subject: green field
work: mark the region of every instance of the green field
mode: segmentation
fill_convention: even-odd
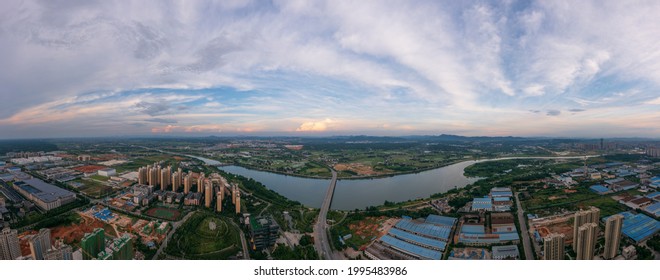
[[[109,180],[109,177],[98,175],[93,175],[88,178],[90,178],[96,180],[105,182]]]
[[[225,218],[216,216],[208,213],[196,213],[175,232],[166,249],[165,252],[170,255],[187,259],[227,259],[239,252],[241,246],[239,234],[238,230]]]
[[[78,189],[83,193],[90,196],[97,198],[111,194],[113,191],[112,187],[97,181],[88,179],[81,180],[76,180],[73,182],[79,182],[85,185]]]
[[[153,207],[146,211],[146,215],[147,215],[161,219],[173,221],[178,220],[181,215],[181,214],[178,210],[169,208],[159,207]]]

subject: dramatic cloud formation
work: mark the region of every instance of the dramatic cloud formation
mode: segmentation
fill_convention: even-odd
[[[0,138],[172,134],[191,135],[282,134],[305,135],[340,134],[367,134],[386,135],[452,133],[469,135],[610,136],[660,136],[660,57],[656,48],[660,32],[660,2],[584,1],[262,1],[241,0],[212,2],[200,1],[8,1],[0,5],[0,94]]]

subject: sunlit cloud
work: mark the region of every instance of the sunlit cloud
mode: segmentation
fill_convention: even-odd
[[[641,125],[652,126],[660,121],[655,113],[660,102],[660,58],[657,54],[657,40],[660,36],[660,2],[566,1],[325,1],[185,1],[181,2],[139,1],[130,5],[109,1],[93,2],[7,1],[0,10],[0,111],[0,131],[12,137],[178,134],[250,134],[287,133],[295,135],[316,134],[381,134],[385,135],[449,133],[479,135],[605,136],[612,135],[659,136],[657,129],[641,129]]]
[[[332,120],[333,119],[325,119],[321,121],[310,121],[302,123],[296,130],[296,131],[303,132],[313,132],[326,131],[326,130],[335,128],[337,126],[337,122]]]

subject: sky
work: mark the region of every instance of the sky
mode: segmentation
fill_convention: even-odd
[[[25,1],[3,0],[0,13],[0,138],[40,138],[76,136],[187,135],[408,135],[451,134],[481,136],[612,137],[660,137],[660,1],[449,1],[313,1],[251,1],[245,0],[203,1]]]

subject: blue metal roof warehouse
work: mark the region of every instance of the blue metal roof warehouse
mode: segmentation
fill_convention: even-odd
[[[645,208],[644,210],[649,213],[654,215],[656,217],[660,216],[660,202],[656,202],[656,203],[650,205]]]
[[[400,229],[419,235],[421,235],[432,238],[437,238],[445,240],[448,240],[450,234],[451,228],[438,226],[432,224],[416,222],[412,221],[413,220],[401,219],[394,227]]]
[[[599,194],[604,194],[610,191],[607,187],[597,184],[599,185],[594,185],[590,187],[590,191],[591,190]]]
[[[387,233],[390,235],[397,238],[413,244],[431,249],[437,250],[444,251],[446,246],[446,242],[434,239],[424,237],[413,234],[394,228],[393,228]]]
[[[439,226],[443,226],[452,227],[456,221],[457,219],[455,218],[430,214],[426,219],[425,222],[427,223],[431,223]]]
[[[441,260],[443,254],[439,251],[427,249],[404,241],[400,240],[388,235],[383,235],[380,239],[383,243],[400,251],[405,252],[411,255],[417,256],[423,259]]]
[[[656,192],[652,193],[645,196],[650,199],[654,199],[659,200],[660,198],[660,192]]]
[[[618,213],[624,216],[622,231],[623,234],[632,239],[636,242],[641,242],[654,235],[660,228],[660,223],[654,219],[643,214],[633,214],[629,212],[622,212]],[[609,217],[604,217],[603,220],[604,221]]]
[[[491,211],[492,209],[492,202],[490,197],[486,197],[480,198],[477,197],[473,199],[472,206],[472,210],[486,210]]]

